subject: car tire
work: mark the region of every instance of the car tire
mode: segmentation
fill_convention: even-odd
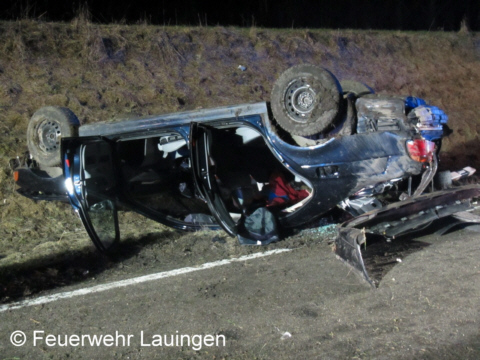
[[[365,95],[374,94],[374,90],[367,85],[357,81],[349,80],[344,80],[340,82],[340,84],[344,95],[352,94],[357,98]]]
[[[80,125],[79,121],[75,114],[70,109],[63,107],[58,107],[48,106],[40,109],[34,113],[28,125],[27,132],[27,143],[31,156],[41,165],[48,167],[60,166],[61,162],[60,145],[62,137],[73,137],[78,136],[78,129]]]
[[[292,67],[283,72],[274,84],[271,95],[271,108],[274,118],[281,127],[292,135],[306,136],[318,134],[324,131],[334,124],[341,110],[342,92],[340,84],[333,74],[323,68],[306,64]]]

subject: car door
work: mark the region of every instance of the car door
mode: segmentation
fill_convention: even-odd
[[[105,139],[98,137],[73,139],[64,139],[62,143],[63,165],[66,186],[71,203],[74,208],[79,214],[83,224],[94,244],[100,251],[105,252],[111,249],[119,240],[120,235],[116,203],[116,175],[113,161],[112,144]]]
[[[199,192],[208,204],[210,211],[217,221],[220,226],[229,234],[234,237],[238,232],[237,224],[230,215],[226,205],[221,196],[220,188],[215,175],[215,160],[211,157],[212,137],[212,128],[206,125],[198,123],[192,123],[190,137],[191,159],[192,168],[194,175],[195,184]]]

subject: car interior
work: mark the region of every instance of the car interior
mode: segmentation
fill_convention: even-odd
[[[170,132],[152,137],[118,141],[116,145],[120,172],[122,193],[138,205],[147,207],[154,212],[159,212],[187,222],[191,219],[191,214],[201,214],[209,216],[210,212],[205,202],[195,196],[196,192],[191,166],[190,151],[186,140],[180,133]],[[274,156],[259,132],[247,126],[236,126],[225,128],[209,128],[210,136],[209,162],[214,173],[222,199],[231,215],[249,212],[259,207],[268,205],[268,184],[273,174],[278,174],[296,188],[309,188],[303,183],[295,182],[295,176],[286,169]]]

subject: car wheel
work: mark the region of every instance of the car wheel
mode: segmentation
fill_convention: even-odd
[[[363,83],[351,80],[344,80],[340,82],[343,92],[343,94],[353,94],[356,98],[366,95],[375,93],[374,90],[367,85],[363,84]]]
[[[299,65],[290,68],[280,75],[273,87],[271,97],[271,108],[274,118],[281,127],[293,135],[307,136],[316,134],[326,130],[329,126],[333,125],[340,112],[342,99],[341,95],[342,91],[339,83],[335,76],[325,69],[311,65]]]
[[[38,163],[46,167],[53,167],[61,164],[60,145],[62,137],[73,137],[78,136],[78,129],[80,125],[79,120],[69,108],[48,106],[40,109],[34,113],[28,125],[27,132],[27,144],[31,155]]]

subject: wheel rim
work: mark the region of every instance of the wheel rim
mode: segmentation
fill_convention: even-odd
[[[288,116],[293,120],[297,122],[304,123],[308,121],[310,113],[312,112],[316,104],[316,92],[305,79],[297,79],[290,83],[285,93],[285,103]]]
[[[39,145],[40,149],[47,153],[53,153],[57,151],[60,145],[61,133],[61,129],[60,124],[54,121],[48,120],[44,120],[39,124],[37,132],[39,141]]]

